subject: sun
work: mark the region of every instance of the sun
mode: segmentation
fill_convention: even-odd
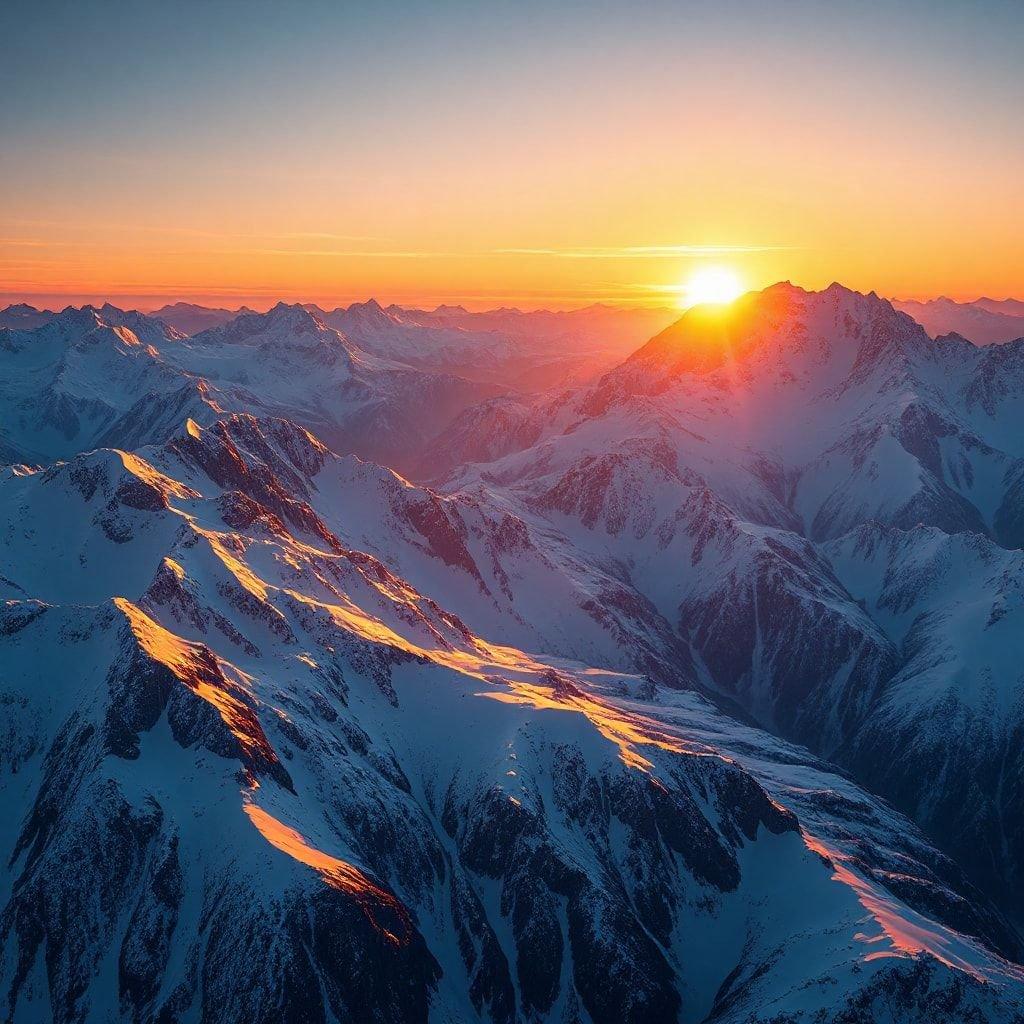
[[[738,275],[730,269],[723,267],[707,267],[695,272],[679,289],[679,305],[686,308],[696,305],[709,304],[722,305],[730,303],[742,294],[744,290]]]

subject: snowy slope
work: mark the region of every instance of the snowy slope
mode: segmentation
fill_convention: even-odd
[[[1016,343],[981,349],[955,337],[932,341],[917,324],[882,300],[834,286],[819,294],[780,285],[746,297],[728,312],[696,308],[589,389],[511,409],[499,402],[463,414],[438,441],[441,464],[456,462],[459,452],[479,460],[449,473],[442,490],[508,508],[539,535],[549,530],[585,564],[616,567],[619,579],[656,608],[689,649],[697,681],[769,727],[847,765],[913,815],[946,848],[967,859],[983,841],[988,852],[972,873],[1002,900],[1015,900],[1024,815],[1014,783],[1020,724],[1015,617],[1009,610],[1004,625],[989,623],[992,601],[1008,601],[1024,531],[1024,469],[1020,418],[1024,413],[1024,347]],[[973,614],[958,613],[958,570],[940,571],[929,603],[916,607],[912,632],[895,631],[865,583],[876,550],[862,536],[888,531],[894,536],[945,538],[964,547]],[[893,554],[877,571],[920,581],[904,554]],[[494,423],[498,441],[473,443]],[[910,749],[931,769],[922,775]],[[1005,557],[1000,573],[985,567]]]
[[[870,716],[850,738],[841,756],[871,788],[905,807],[967,865],[974,878],[990,887],[1008,883],[1009,900],[1016,911],[1024,853],[1024,742],[1024,552],[999,548],[985,537],[964,533],[948,535],[931,527],[905,531],[870,524],[825,547],[840,578],[900,649],[900,666]]]
[[[23,303],[11,304],[0,312],[0,327],[15,330],[31,330],[44,325],[52,319],[55,314],[48,310],[40,310],[31,305]]]
[[[904,527],[923,521],[948,529],[975,529],[998,534],[997,518],[1010,480],[1021,471],[1021,438],[1008,427],[1009,409],[989,415],[984,403],[1001,386],[1017,401],[1024,378],[1013,345],[992,377],[992,352],[952,339],[933,343],[919,326],[874,295],[858,295],[836,285],[822,293],[809,293],[785,284],[745,296],[726,312],[696,307],[573,402],[573,418],[566,424],[564,407],[556,414],[538,402],[532,432],[520,427],[516,435],[534,445],[506,468],[500,461],[491,475],[530,475],[530,461],[559,459],[565,466],[578,457],[582,437],[593,437],[590,448],[623,440],[625,436],[665,437],[688,467],[696,471],[740,513],[755,521],[798,528],[816,539],[836,536],[872,517]]]
[[[159,322],[108,308],[67,309],[36,330],[0,330],[0,447],[9,461],[46,462],[106,443],[132,446],[162,439],[185,415],[207,421],[218,411],[202,381],[178,371],[164,360],[158,346],[174,347],[181,335]]]
[[[330,524],[365,530],[358,502],[347,511],[337,486],[360,465],[336,458],[301,429],[285,421],[234,417],[205,428],[191,421],[170,443],[131,453],[101,450],[43,470],[10,467],[0,479],[0,504],[10,528],[4,544],[0,728],[0,799],[5,821],[0,919],[6,1013],[12,1021],[147,1020],[593,1021],[819,1019],[929,1021],[954,1007],[966,1020],[1011,1021],[1024,1007],[1018,940],[994,910],[906,821],[800,749],[734,723],[692,693],[653,701],[643,678],[533,655],[480,634],[369,553],[352,548]]]
[[[945,297],[926,301],[894,300],[894,306],[912,316],[934,337],[956,333],[978,345],[1001,344],[1024,336],[1024,306],[1013,300],[998,304],[990,300],[978,300],[974,302],[958,302]]]
[[[328,312],[307,306],[327,324],[348,336],[365,351],[405,364],[531,392],[588,381],[607,371],[672,319],[668,310],[629,310],[600,306],[565,312],[502,310],[472,313],[460,307],[439,307],[433,311],[406,309],[396,306],[382,307],[374,299]]]
[[[468,381],[450,374],[420,371],[367,353],[299,305],[279,304],[265,314],[243,314],[222,327],[200,332],[166,355],[180,367],[212,381],[231,396],[231,409],[285,416],[312,430],[332,447],[404,468],[417,447],[441,431],[463,408],[497,393],[497,387]]]
[[[185,302],[175,302],[152,311],[149,315],[163,321],[186,335],[191,335],[207,329],[225,325],[238,316],[253,311],[244,306],[236,310],[230,310],[222,308],[212,308]]]
[[[0,411],[0,456],[6,461],[45,462],[107,443],[128,448],[165,439],[189,417],[207,423],[219,412],[230,411],[285,415],[318,432],[332,446],[403,467],[411,463],[420,446],[446,427],[466,406],[490,397],[500,389],[446,374],[421,371],[369,355],[300,307],[281,304],[265,314],[241,314],[225,325],[187,337],[161,320],[109,306],[69,308],[35,331],[0,331]]]
[[[535,396],[509,396],[353,337],[384,323],[381,344],[435,337],[441,367],[482,343],[525,314],[354,308],[350,335],[298,305],[242,316],[190,337],[159,320],[109,307],[65,311],[37,329],[0,332],[0,628],[0,924],[5,1015],[14,1021],[611,1021],[1018,1021],[1024,1012],[1019,892],[1024,854],[1021,545],[1024,534],[1024,347],[932,338],[885,301],[834,287],[817,294],[782,285],[742,300],[728,316],[697,308],[595,383]],[[337,452],[379,456],[442,484],[420,487],[385,467]]]

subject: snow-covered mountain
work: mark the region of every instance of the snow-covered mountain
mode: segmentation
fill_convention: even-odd
[[[187,336],[208,329],[225,325],[238,316],[253,313],[248,307],[243,306],[236,310],[231,310],[219,307],[207,307],[197,304],[179,301],[165,305],[153,311],[148,315],[162,320]]]
[[[900,804],[968,866],[978,881],[1010,894],[1008,902],[1018,914],[1024,842],[1024,551],[1002,549],[982,535],[967,533],[948,534],[928,526],[905,531],[872,522],[825,546],[825,553],[846,588],[882,628],[899,652],[898,670],[890,678],[879,701],[852,736],[841,756],[872,789]]]
[[[367,353],[344,335],[328,326],[302,306],[280,303],[265,314],[243,314],[224,326],[198,333],[164,353],[167,359],[188,373],[201,375],[227,396],[226,408],[284,416],[301,424],[338,451],[352,452],[402,468],[408,466],[410,453],[442,430],[463,409],[498,392],[497,386],[477,383],[447,373],[419,370]]]
[[[539,536],[548,530],[582,562],[610,568],[624,586],[651,604],[690,651],[698,680],[772,729],[847,765],[931,829],[931,834],[970,863],[973,876],[1009,903],[1015,901],[1024,815],[1014,778],[1024,699],[1014,596],[1022,541],[1024,344],[979,348],[958,339],[931,340],[921,327],[883,300],[835,286],[819,294],[781,285],[743,299],[727,312],[696,308],[592,387],[514,407],[502,399],[464,413],[437,442],[439,465],[455,463],[461,453],[483,459],[452,474],[444,489],[505,507]],[[896,583],[918,563],[929,565],[934,538],[963,539],[963,562],[911,574],[918,581],[939,574],[930,598],[907,602],[908,618],[899,630],[877,609],[892,599],[871,574]],[[863,564],[880,557],[864,530],[904,538],[880,568]]]
[[[692,691],[652,692],[643,677],[534,655],[479,633],[371,554],[348,546],[330,523],[366,530],[358,502],[348,515],[339,485],[359,469],[286,421],[233,416],[204,427],[191,420],[169,442],[132,452],[101,449],[40,470],[11,466],[0,479],[4,537],[0,736],[4,855],[0,894],[5,1012],[12,1021],[154,1020],[619,1021],[937,1020],[1013,1021],[1024,1009],[1019,938],[960,872],[900,815],[804,751],[729,719]]]
[[[1024,437],[1012,424],[1020,403],[1023,344],[981,349],[956,338],[933,342],[918,325],[878,297],[858,295],[836,286],[823,293],[807,293],[786,284],[741,299],[725,314],[713,308],[696,308],[591,388],[578,390],[555,402],[537,400],[532,411],[518,414],[512,439],[532,442],[524,452],[507,452],[486,471],[492,478],[525,479],[568,466],[629,436],[662,440],[738,512],[754,521],[794,529],[817,541],[836,536],[870,518],[904,527],[923,522],[948,530],[972,529],[1013,544],[1011,495],[1023,465]],[[438,441],[440,461],[450,461],[446,446],[466,429],[458,419]],[[477,433],[487,436],[489,421],[475,408],[464,414]],[[506,407],[492,402],[491,418],[506,415]]]
[[[340,332],[368,354],[405,366],[530,393],[590,381],[613,367],[655,333],[670,323],[675,315],[668,309],[623,309],[599,304],[577,310],[524,312],[513,308],[472,313],[460,306],[440,306],[433,310],[410,309],[395,305],[384,308],[373,299],[328,311],[310,302],[303,307],[315,317]],[[236,310],[176,301],[147,314],[188,336],[226,326],[239,317],[254,314],[245,305]],[[21,303],[0,311],[0,328],[32,329],[47,322],[56,315]]]
[[[536,311],[527,313],[512,308],[472,313],[461,307],[443,306],[431,311],[404,308],[393,305],[383,309],[375,299],[326,312],[314,306],[307,307],[327,324],[340,330],[366,351],[413,367],[451,373],[528,393],[590,381],[617,364],[656,331],[667,325],[674,318],[670,310],[629,310],[597,305],[567,312]]]
[[[282,304],[188,336],[165,321],[108,307],[63,311],[35,330],[0,330],[0,722],[0,949],[5,1020],[76,1021],[796,1022],[1019,1021],[1024,1018],[1020,888],[1024,849],[1024,620],[1024,342],[979,348],[959,338],[936,339],[877,296],[776,286],[723,310],[694,309],[595,381],[528,397],[439,370],[489,338],[499,364],[520,343],[494,325],[528,314],[404,311],[416,334],[393,331],[403,312],[365,303],[341,331],[307,308]],[[414,366],[402,340],[433,338],[443,354]],[[357,455],[411,467],[432,489]]]
[[[497,382],[510,365],[518,365],[525,354],[519,351],[512,338],[505,334],[417,322],[398,307],[383,308],[375,299],[325,312],[315,306],[306,307],[326,324],[340,331],[369,353],[407,365],[432,370],[443,370],[490,382]]]
[[[31,305],[23,303],[11,304],[0,312],[0,328],[19,330],[23,329],[30,330],[45,325],[56,315],[48,310],[41,310]]]
[[[411,473],[420,471],[419,452],[461,412],[514,388],[532,390],[556,382],[593,376],[623,358],[627,336],[639,340],[650,313],[630,313],[626,322],[601,309],[562,314],[517,314],[518,332],[417,323],[371,302],[323,314],[315,308],[281,303],[266,313],[218,311],[178,304],[152,316],[104,305],[30,317],[26,307],[11,307],[11,322],[24,326],[0,329],[0,410],[0,452],[7,461],[44,461],[107,443],[130,448],[161,439],[189,416],[207,423],[206,406],[219,411],[252,411],[289,418],[306,427],[339,452],[353,452]],[[122,332],[121,348],[142,342],[132,361],[120,350],[116,358],[96,343],[103,329]]]
[[[405,468],[419,447],[439,432],[465,407],[494,395],[498,388],[445,374],[417,370],[366,353],[298,305],[280,304],[265,314],[242,314],[225,325],[188,337],[161,320],[109,306],[66,309],[38,330],[0,331],[0,452],[7,461],[43,462],[106,444],[128,448],[165,439],[189,416],[204,424],[225,410],[287,415],[338,448]]]
[[[161,350],[178,344],[182,336],[159,321],[107,307],[68,308],[43,326],[32,330],[0,330],[0,456],[4,461],[45,462],[108,443],[130,447],[166,438],[186,416],[207,420],[218,411],[205,382],[175,369],[161,356]]]
[[[482,311],[468,311],[463,306],[442,305],[432,310],[412,309],[390,306],[387,312],[399,312],[406,322],[413,322],[424,326],[501,334],[538,347],[545,342],[551,347],[561,344],[570,347],[592,345],[618,351],[624,356],[632,352],[644,341],[671,323],[678,315],[668,308],[622,308],[598,303],[580,309],[561,311],[538,310],[524,311],[514,308],[504,308]]]
[[[894,300],[894,307],[907,313],[924,326],[932,337],[955,333],[979,345],[1000,344],[1024,337],[1024,302],[1017,300],[1002,300],[980,299],[973,302],[960,302],[944,297],[925,301]]]

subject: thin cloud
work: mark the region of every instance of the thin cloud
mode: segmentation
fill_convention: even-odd
[[[222,255],[264,255],[290,257],[359,258],[372,258],[377,257],[419,259],[442,258],[458,258],[477,254],[472,253],[407,250],[326,250],[259,248],[249,248],[223,252]]]
[[[193,227],[168,225],[163,226],[120,222],[96,222],[92,223],[0,217],[0,224],[30,228],[50,227],[59,228],[65,231],[94,233],[99,230],[154,235],[167,235],[215,239],[318,239],[353,242],[382,241],[381,236],[317,231],[302,231],[280,232],[276,231],[248,232],[219,231]],[[77,243],[65,240],[0,238],[0,244],[73,245]]]
[[[306,238],[311,239],[323,239],[339,241],[380,241],[380,236],[366,235],[341,234],[326,232],[290,232],[281,234],[273,233],[266,235],[252,235],[247,237],[291,238],[298,239]]]
[[[64,247],[71,245],[72,243],[61,241],[50,241],[43,239],[31,238],[0,237],[0,246],[7,247],[35,248]]]
[[[572,249],[535,248],[502,248],[487,250],[440,251],[432,250],[302,249],[254,248],[226,251],[225,255],[248,254],[299,257],[348,258],[403,258],[420,259],[471,258],[511,256],[532,256],[575,259],[668,259],[683,257],[699,258],[708,256],[783,251],[794,247],[762,245],[675,245],[669,246],[591,247]]]
[[[594,247],[581,247],[570,249],[540,248],[504,248],[491,251],[497,255],[512,255],[537,256],[572,259],[655,259],[689,257],[697,258],[716,255],[758,253],[790,250],[795,247],[775,245],[663,245],[659,246]]]

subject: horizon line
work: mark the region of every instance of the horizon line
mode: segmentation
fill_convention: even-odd
[[[678,306],[666,300],[672,291],[666,287],[637,296],[597,292],[589,294],[552,293],[541,295],[527,292],[432,295],[418,299],[380,298],[372,294],[364,298],[338,297],[314,299],[275,292],[254,293],[249,290],[197,292],[186,289],[165,292],[105,290],[78,290],[63,292],[16,290],[0,290],[0,301],[5,309],[15,305],[27,305],[41,312],[58,313],[69,307],[110,305],[147,314],[179,303],[207,309],[224,309],[232,313],[246,309],[262,313],[280,303],[316,306],[325,312],[376,301],[382,308],[397,307],[404,310],[429,312],[444,307],[461,307],[470,312],[485,312],[511,308],[520,312],[572,312],[600,306],[622,309],[673,310]],[[967,305],[981,301],[1004,302],[1024,301],[1013,295],[996,298],[989,292],[969,298],[944,292],[933,294],[882,295],[892,303],[947,301]],[[765,287],[792,282],[781,280]],[[753,287],[744,293],[765,290]]]

